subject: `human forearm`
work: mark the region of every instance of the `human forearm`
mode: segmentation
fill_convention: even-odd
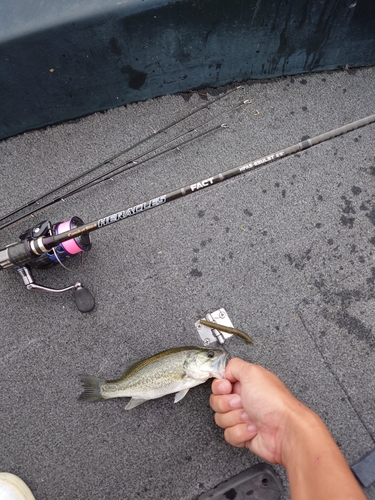
[[[283,456],[283,464],[287,471],[290,487],[292,500],[367,500],[350,469],[344,457],[321,419],[306,407],[291,417],[291,424],[285,438],[285,450]]]

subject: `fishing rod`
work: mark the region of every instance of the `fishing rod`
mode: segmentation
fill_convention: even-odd
[[[40,206],[39,201],[47,197],[48,194],[39,198],[37,204],[37,208],[27,213],[14,218],[0,226],[0,231],[24,219],[53,205],[85,190],[108,180],[112,180],[116,176],[126,171],[139,166],[147,162],[192,142],[197,139],[201,139],[212,133],[228,127],[229,125],[223,123],[199,134],[198,136],[187,139],[177,145],[164,150],[158,153],[154,152],[197,130],[200,127],[205,125],[214,119],[213,118],[193,129],[186,131],[162,145],[147,151],[96,177],[88,182],[57,197],[41,205]],[[4,220],[8,217],[15,214],[30,205],[30,204],[16,210],[7,216],[4,216],[0,221]],[[139,161],[150,153],[155,153],[152,157]],[[236,108],[246,103],[245,101],[235,107]],[[64,186],[71,184],[71,182],[64,184]]]
[[[29,229],[19,236],[19,242],[14,242],[0,250],[0,269],[15,268],[21,276],[26,288],[57,292],[75,289],[77,307],[83,312],[89,312],[94,306],[94,300],[89,291],[79,283],[70,287],[60,290],[48,289],[34,283],[30,268],[48,268],[91,248],[90,233],[165,204],[245,173],[256,168],[307,149],[321,143],[375,122],[375,114],[374,114],[311,138],[307,139],[288,147],[239,166],[217,174],[130,207],[85,224],[79,217],[73,217],[68,221],[55,224],[45,221]]]
[[[144,144],[150,140],[164,133],[204,110],[233,93],[244,88],[243,86],[237,86],[224,94],[201,106],[184,116],[172,122],[150,135],[149,135],[123,150],[115,154],[83,173],[63,183],[39,197],[29,201],[22,206],[8,213],[0,218],[0,223],[27,209],[35,205],[39,205],[42,200],[52,195],[91,174],[122,156],[130,152]],[[98,183],[101,179],[107,180],[108,175],[120,169],[123,171],[136,166],[140,164],[139,160],[144,157],[160,148],[172,143],[180,138],[197,130],[212,121],[225,112],[230,112],[245,104],[251,103],[249,100],[244,100],[229,110],[225,110],[199,125],[194,127],[170,140],[166,143],[151,149],[129,160],[117,167],[95,178],[83,185],[65,194],[60,196],[28,213],[1,225],[0,230],[4,229],[9,226],[33,214],[58,202],[63,200],[69,196]],[[166,150],[164,153],[170,151]]]
[[[61,201],[88,188],[93,187],[104,181],[111,180],[116,176],[124,172],[142,164],[148,161],[153,160],[160,156],[177,148],[187,145],[198,138],[201,139],[212,133],[228,127],[230,126],[224,123],[217,126],[213,127],[197,136],[186,140],[173,147],[154,154],[151,158],[148,158],[140,162],[138,160],[162,147],[175,141],[194,131],[196,131],[198,127],[183,133],[167,142],[168,143],[148,151],[131,160],[128,161],[97,177],[80,187],[66,193],[48,204],[38,207],[37,212],[59,201]],[[211,119],[200,126],[206,125]],[[1,225],[0,230],[3,228]],[[17,221],[12,221],[13,223]]]

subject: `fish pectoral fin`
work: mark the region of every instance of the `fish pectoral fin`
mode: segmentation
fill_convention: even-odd
[[[129,410],[138,406],[147,401],[149,400],[147,399],[140,399],[132,398],[126,406],[125,409],[128,410]]]
[[[185,397],[189,390],[189,388],[180,391],[175,394],[174,403],[176,403],[183,399]]]

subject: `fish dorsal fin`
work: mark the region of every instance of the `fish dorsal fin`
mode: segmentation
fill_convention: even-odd
[[[139,358],[141,359],[136,359],[128,361],[122,368],[123,373],[122,376],[123,377],[124,377],[130,373],[132,371],[141,363],[146,359],[142,358]]]
[[[129,410],[138,406],[142,404],[147,401],[149,400],[147,399],[140,399],[132,398],[126,406],[125,409],[128,410]]]
[[[183,399],[185,397],[189,390],[189,387],[188,389],[182,390],[178,392],[175,394],[174,403],[176,403]]]

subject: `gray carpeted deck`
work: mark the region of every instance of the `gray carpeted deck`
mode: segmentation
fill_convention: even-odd
[[[230,353],[272,369],[301,400],[321,415],[351,465],[375,445],[374,399],[375,241],[375,193],[374,126],[370,125],[305,151],[93,233],[93,247],[80,268],[79,259],[70,261],[71,273],[60,267],[34,273],[37,282],[61,288],[80,279],[96,296],[96,309],[85,316],[77,310],[71,294],[57,295],[26,291],[15,271],[2,271],[0,281],[2,338],[0,359],[2,396],[0,411],[0,470],[19,474],[30,486],[37,500],[162,499],[190,500],[259,461],[249,452],[226,445],[208,404],[210,383],[195,388],[175,406],[171,395],[125,412],[126,399],[94,404],[78,403],[81,372],[111,378],[119,374],[126,360],[147,356],[173,346],[201,344],[193,323],[206,312],[224,307],[235,325],[251,334],[256,343],[250,347],[235,337],[226,342]],[[42,211],[37,215],[0,232],[0,248],[16,240],[20,232],[39,220],[64,221],[76,214],[88,222],[272,152],[374,113],[375,91],[373,68],[281,78],[263,82],[248,82],[230,94],[235,85],[215,90],[169,96],[131,105],[5,140],[0,143],[1,178],[0,213],[5,214],[208,103],[212,105],[113,162],[119,164],[194,127],[199,134],[225,122],[229,127],[219,129]],[[286,489],[283,499],[289,499],[285,474],[276,467]],[[246,99],[252,103],[235,107]]]

